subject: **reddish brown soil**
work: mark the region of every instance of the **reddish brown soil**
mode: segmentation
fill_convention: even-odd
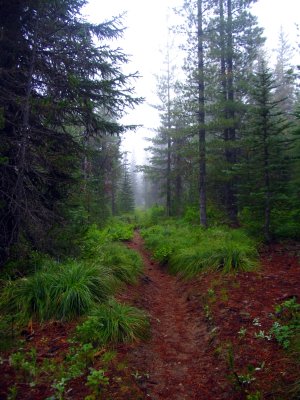
[[[276,245],[266,248],[262,253],[262,265],[260,271],[232,276],[210,273],[189,281],[183,281],[167,273],[165,269],[152,260],[150,255],[145,249],[141,237],[137,234],[129,246],[142,254],[145,270],[138,286],[129,286],[118,299],[148,310],[151,322],[151,339],[138,344],[117,346],[118,356],[108,367],[109,387],[101,397],[106,400],[139,400],[143,399],[160,400],[246,400],[248,395],[259,391],[263,400],[290,400],[289,386],[300,378],[299,364],[273,340],[255,338],[255,334],[262,330],[267,334],[274,321],[274,305],[294,296],[300,298],[299,281],[300,283],[299,245]],[[63,361],[69,346],[67,339],[74,328],[74,324],[54,323],[35,328],[35,334],[31,342],[26,343],[26,347],[34,346],[37,350],[39,362],[48,357]],[[49,376],[40,376],[38,385],[33,389],[19,381],[17,399],[43,400],[53,393],[49,385]],[[0,399],[6,399],[7,390],[18,380],[13,370],[4,362],[0,367]],[[65,398],[79,400],[83,399],[90,393],[85,384],[86,375],[69,383],[69,393]],[[248,365],[261,369],[251,373],[252,382],[240,386],[234,377],[248,374]],[[101,368],[101,362],[96,358],[94,368]],[[253,318],[259,318],[260,327],[253,324]],[[238,334],[241,328],[246,328],[244,336]],[[230,353],[234,361],[234,367],[229,363]]]
[[[139,381],[147,397],[156,400],[168,399],[173,400],[204,400],[246,399],[248,395],[259,391],[264,399],[291,399],[288,387],[293,382],[300,379],[299,365],[273,340],[255,338],[255,334],[262,330],[267,334],[274,321],[274,305],[294,296],[300,297],[300,267],[297,257],[297,246],[273,246],[265,249],[262,253],[262,266],[258,272],[243,273],[233,276],[227,276],[215,273],[203,275],[191,281],[183,281],[169,275],[153,260],[145,249],[141,238],[137,233],[130,247],[142,254],[145,267],[145,275],[140,286],[131,289],[123,299],[148,310],[151,319],[152,333],[151,340],[141,344],[133,349],[130,354],[131,363],[144,377]],[[234,376],[248,374],[248,366],[261,369],[252,373],[253,382],[240,386]],[[243,338],[237,334],[242,327],[247,330]],[[230,368],[229,357],[231,353],[234,359],[234,366]],[[260,327],[253,324],[253,318],[259,318]]]

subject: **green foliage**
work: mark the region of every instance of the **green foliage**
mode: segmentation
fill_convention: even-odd
[[[113,241],[124,241],[132,239],[134,234],[134,225],[123,221],[120,219],[114,218],[108,222],[106,227],[100,230],[95,224],[91,225],[86,232],[81,243],[81,249],[83,258],[92,258],[99,255],[99,253],[102,249],[103,245],[109,243]]]
[[[92,265],[81,263],[75,261],[64,265],[54,276],[51,274],[55,281],[51,286],[50,295],[54,317],[60,319],[71,319],[87,313],[95,303],[104,302],[114,289],[114,283],[109,271],[105,268],[101,266]]]
[[[295,296],[279,305],[275,306],[275,311],[279,321],[275,321],[270,332],[275,338],[278,342],[283,348],[296,350],[296,352],[300,353],[300,304],[297,302]]]
[[[39,271],[33,275],[15,280],[16,281],[9,280],[4,287],[0,299],[0,305],[2,313],[13,314],[20,314],[25,320],[34,317],[39,320],[44,320],[50,318],[50,310],[52,307],[50,297],[50,288],[52,275],[44,271]]]
[[[113,241],[123,241],[130,240],[133,238],[134,232],[134,225],[126,223],[121,220],[112,220],[104,230],[105,237]]]
[[[35,348],[31,348],[30,352],[25,353],[24,351],[19,351],[15,353],[12,353],[9,358],[9,362],[10,366],[14,368],[17,372],[21,373],[26,380],[32,380],[36,375],[38,370],[37,363],[37,353]]]
[[[41,321],[52,318],[59,319],[71,319],[86,313],[92,308],[95,303],[104,301],[114,290],[115,283],[107,268],[100,266],[85,264],[81,262],[70,261],[54,268],[43,271],[39,271],[33,275],[13,281],[8,281],[2,292],[0,300],[1,309],[6,313],[19,313],[26,319],[33,317]]]
[[[166,218],[166,212],[164,207],[156,205],[144,211],[138,210],[135,211],[135,213],[138,225],[142,227],[150,227],[154,225],[162,223]]]
[[[162,263],[168,262],[170,272],[179,274],[185,277],[191,277],[205,269],[221,270],[225,273],[250,270],[255,267],[257,258],[257,252],[255,243],[241,230],[235,230],[223,227],[217,227],[204,230],[199,227],[186,225],[182,223],[173,224],[170,220],[168,225],[157,225],[141,231],[147,247],[152,250],[155,258]]]
[[[93,393],[96,397],[97,399],[103,387],[109,385],[109,379],[105,374],[105,370],[102,369],[98,370],[91,368],[90,371],[89,375],[87,377],[87,381],[86,385],[90,388],[91,388]]]
[[[121,244],[117,243],[108,243],[99,248],[99,254],[97,258],[97,262],[106,267],[111,271],[112,275],[122,282],[133,284],[137,282],[137,277],[141,274],[142,270],[142,262],[141,258],[139,254],[132,250],[127,248]]]
[[[88,313],[95,305],[106,301],[118,288],[121,282],[135,284],[142,269],[141,257],[134,251],[115,241],[127,239],[133,235],[133,225],[120,220],[113,219],[108,227],[101,230],[95,225],[91,225],[86,231],[81,243],[81,259],[75,260],[66,260],[60,263],[55,261],[49,257],[34,251],[26,262],[31,263],[30,270],[35,272],[25,277],[7,280],[2,282],[3,289],[0,296],[0,307],[3,313],[0,321],[7,332],[12,331],[14,322],[11,316],[16,316],[19,322],[24,322],[30,318],[42,321],[52,319],[69,320]]]
[[[85,342],[88,340],[101,345],[109,343],[130,342],[146,338],[149,332],[149,322],[147,316],[143,311],[131,306],[119,303],[116,300],[112,299],[107,303],[103,304],[95,308],[85,322],[78,326],[76,330],[79,340]]]

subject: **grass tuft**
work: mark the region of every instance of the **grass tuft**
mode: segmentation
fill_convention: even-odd
[[[192,277],[204,270],[219,270],[226,273],[251,270],[256,266],[257,255],[256,244],[246,235],[244,231],[238,229],[234,230],[226,227],[216,227],[205,230],[198,227],[190,226],[184,223],[175,223],[169,220],[169,223],[164,225],[157,225],[141,231],[147,247],[152,251],[155,259],[162,263],[168,263],[170,272],[179,274],[185,277]]]
[[[77,338],[84,343],[87,342],[91,342],[102,345],[109,343],[132,342],[147,338],[149,334],[149,319],[143,311],[128,305],[120,303],[113,299],[110,299],[108,303],[102,304],[95,308],[85,322],[77,327]]]

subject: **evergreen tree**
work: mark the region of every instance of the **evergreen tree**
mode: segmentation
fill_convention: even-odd
[[[120,213],[128,213],[133,211],[135,206],[134,198],[134,194],[132,184],[127,156],[127,154],[125,153],[122,166],[123,170],[121,185],[120,184],[120,189],[118,201],[119,205],[118,209]]]
[[[277,56],[275,68],[274,75],[276,81],[277,87],[275,91],[275,98],[280,101],[279,105],[282,111],[291,117],[294,111],[295,97],[295,78],[293,68],[291,64],[291,60],[293,59],[293,51],[291,45],[289,44],[287,35],[284,32],[282,26],[280,29],[278,41],[278,46],[276,50]]]
[[[253,85],[251,115],[248,121],[247,137],[244,142],[245,159],[242,165],[242,169],[244,173],[242,182],[243,192],[241,199],[244,206],[248,207],[253,219],[263,221],[263,230],[266,241],[270,242],[272,234],[272,214],[275,208],[280,206],[284,199],[284,195],[289,177],[289,160],[285,151],[288,147],[290,141],[285,133],[288,126],[286,120],[279,107],[279,101],[274,99],[274,90],[276,86],[273,76],[265,61],[260,61],[252,83]]]
[[[0,208],[1,254],[2,261],[8,256],[12,245],[20,242],[22,237],[37,247],[44,246],[42,242],[58,214],[58,205],[67,198],[71,184],[75,177],[74,171],[80,167],[81,149],[87,138],[104,134],[118,134],[125,129],[115,121],[122,113],[126,106],[132,106],[140,101],[131,95],[132,91],[127,76],[121,72],[121,65],[128,60],[120,50],[113,50],[107,45],[107,40],[120,37],[122,31],[118,19],[97,25],[90,24],[80,17],[80,11],[86,0],[54,0],[12,1],[5,0],[0,3],[0,26],[2,38],[0,42],[0,58],[1,162],[0,169],[1,177]],[[98,44],[94,44],[94,39],[98,39]]]
[[[249,11],[250,6],[257,0],[238,1],[234,0],[214,0],[212,4],[215,16],[210,20],[209,29],[211,33],[208,37],[209,49],[209,55],[212,65],[211,69],[213,76],[211,81],[215,83],[211,85],[209,94],[211,103],[210,110],[212,122],[212,128],[215,132],[215,137],[219,142],[214,144],[213,150],[221,149],[219,155],[223,161],[217,160],[223,173],[216,181],[216,196],[220,197],[220,187],[222,187],[221,201],[224,205],[232,225],[238,225],[237,183],[238,179],[235,170],[235,166],[238,160],[239,148],[238,141],[241,136],[240,129],[243,116],[245,112],[245,100],[249,93],[249,80],[251,76],[253,63],[257,58],[260,46],[263,44],[262,29],[257,26],[257,20]]]

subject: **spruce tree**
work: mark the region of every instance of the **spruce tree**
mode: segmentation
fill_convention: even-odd
[[[118,201],[119,206],[118,209],[119,213],[129,213],[133,211],[135,207],[134,194],[130,172],[128,161],[127,154],[125,153],[122,166],[123,171],[120,186]]]
[[[79,169],[82,155],[82,148],[85,138],[107,134],[118,134],[126,129],[114,121],[122,114],[125,107],[137,104],[140,100],[133,97],[129,78],[121,70],[121,65],[128,60],[119,49],[113,50],[109,47],[108,40],[121,36],[122,30],[119,20],[115,19],[98,25],[90,24],[81,18],[80,11],[86,0],[55,0],[13,1],[3,0],[0,6],[0,24],[1,34],[0,49],[1,57],[0,61],[1,163],[0,221],[1,257],[3,261],[9,254],[12,245],[20,242],[23,238],[37,248],[43,247],[43,241],[59,213],[59,205],[66,199]]]
[[[247,135],[244,140],[244,162],[242,163],[243,179],[241,182],[242,190],[241,203],[250,210],[252,218],[263,221],[262,226],[266,242],[270,242],[272,237],[272,214],[276,207],[280,206],[283,196],[286,191],[286,187],[289,177],[289,160],[286,153],[290,140],[286,134],[286,130],[289,125],[286,120],[279,107],[280,101],[275,100],[274,93],[276,86],[274,78],[271,71],[264,60],[260,61],[252,82],[253,86],[250,117],[248,123]]]

